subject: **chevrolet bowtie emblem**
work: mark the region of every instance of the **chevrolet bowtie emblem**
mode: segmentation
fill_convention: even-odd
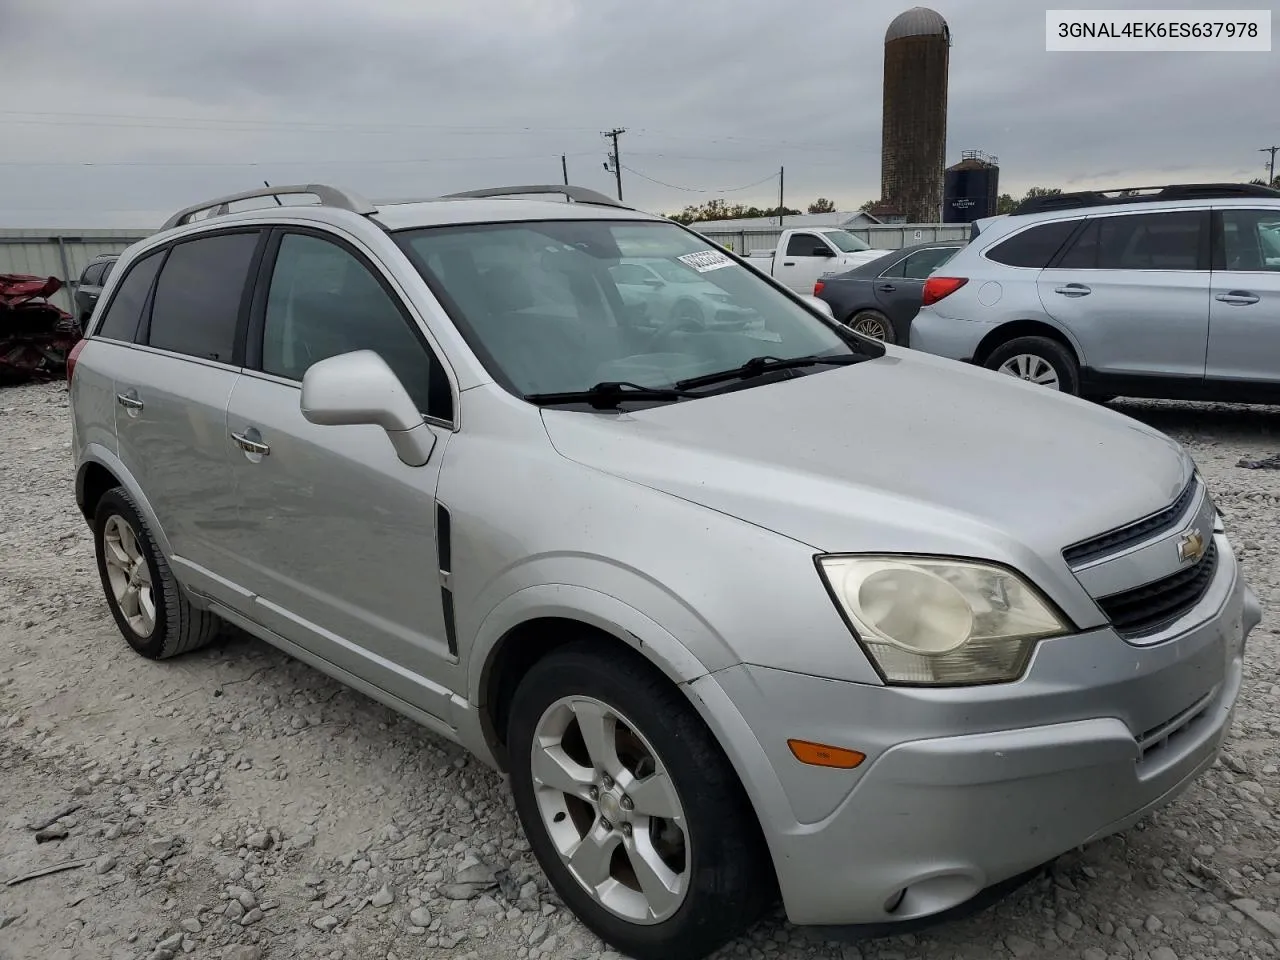
[[[1179,562],[1198,561],[1203,557],[1206,547],[1204,539],[1199,530],[1193,528],[1181,537],[1177,546]]]

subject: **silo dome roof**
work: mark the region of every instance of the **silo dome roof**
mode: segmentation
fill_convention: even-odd
[[[941,15],[931,9],[923,7],[914,7],[898,15],[891,23],[886,31],[885,42],[916,36],[936,36],[949,37],[949,30],[946,22]]]

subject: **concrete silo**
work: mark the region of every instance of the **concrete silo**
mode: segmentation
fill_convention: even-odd
[[[935,10],[917,6],[900,14],[890,24],[885,34],[883,101],[881,202],[894,209],[909,222],[937,222],[941,221],[945,158],[950,31],[946,22]]]

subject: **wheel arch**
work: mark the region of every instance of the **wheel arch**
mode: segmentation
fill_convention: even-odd
[[[992,353],[1000,346],[1014,339],[1029,336],[1041,336],[1058,342],[1071,352],[1078,365],[1084,367],[1084,356],[1075,340],[1064,329],[1043,320],[1019,319],[1000,325],[985,335],[974,352],[973,362],[983,366]]]
[[[588,588],[559,584],[525,588],[508,597],[487,616],[477,634],[470,658],[468,698],[478,712],[485,741],[501,770],[506,768],[505,713],[513,689],[535,663],[563,643],[589,636],[642,656],[679,687],[709,673],[709,667],[684,644],[652,619],[615,597]]]
[[[150,502],[143,492],[135,477],[114,454],[96,443],[88,447],[81,456],[75,479],[75,494],[78,507],[86,522],[92,525],[97,505],[103,494],[116,486],[124,487],[131,497],[149,528],[157,545],[168,559],[172,556],[170,544]]]

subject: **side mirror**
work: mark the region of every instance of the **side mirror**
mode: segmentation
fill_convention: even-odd
[[[801,298],[808,303],[808,305],[824,314],[829,318],[834,319],[834,314],[831,307],[826,301],[814,296],[805,296]]]
[[[400,459],[409,466],[424,466],[428,461],[436,439],[399,379],[379,354],[370,350],[360,350],[331,357],[313,364],[304,374],[300,403],[301,413],[307,421],[319,425],[377,425],[385,431]]]

